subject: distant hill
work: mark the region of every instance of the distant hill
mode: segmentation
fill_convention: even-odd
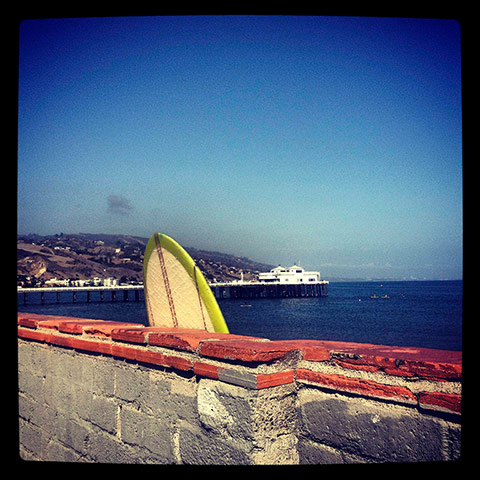
[[[143,281],[143,255],[148,238],[127,235],[93,234],[86,233],[70,234],[60,234],[43,236],[35,234],[17,236],[17,282],[24,285],[39,284],[53,278],[62,279],[83,280],[95,277],[104,278],[113,277],[122,282],[137,283]],[[242,273],[245,279],[255,278],[259,271],[268,271],[272,265],[255,262],[245,257],[196,249],[191,247],[185,247],[205,276],[208,281],[231,281],[240,278]]]

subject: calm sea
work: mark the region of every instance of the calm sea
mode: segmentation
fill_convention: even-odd
[[[243,300],[220,300],[219,304],[231,333],[255,336],[276,340],[293,339],[313,339],[345,341],[454,350],[462,350],[463,281],[414,281],[408,282],[361,282],[329,283],[329,297],[276,299],[250,299],[246,307]],[[23,295],[19,294],[17,300],[18,311],[131,322],[147,324],[147,319],[142,291],[139,302],[135,302],[132,291],[128,302],[123,302],[123,295],[117,293],[117,302],[111,302],[109,293],[105,294],[104,302],[100,302],[98,294],[91,293],[91,303],[86,303],[86,294],[77,294],[77,303],[72,303],[72,294],[65,292],[60,295],[60,303],[56,303],[56,293],[45,294],[45,304],[41,306],[39,294],[28,294],[28,305],[23,305]]]

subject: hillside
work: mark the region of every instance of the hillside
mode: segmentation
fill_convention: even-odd
[[[143,255],[148,238],[125,235],[91,234],[80,233],[78,234],[60,234],[44,236],[36,235],[18,235],[17,240],[17,283],[25,285],[40,285],[51,278],[78,280],[84,280],[96,277],[103,278],[113,277],[124,283],[128,282],[137,283],[143,281]],[[242,271],[245,279],[255,278],[258,271],[268,271],[273,266],[252,261],[247,258],[222,253],[201,250],[190,247],[185,247],[204,274],[208,281],[231,281],[240,278]]]

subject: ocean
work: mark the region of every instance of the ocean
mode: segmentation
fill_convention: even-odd
[[[245,300],[221,299],[219,304],[231,333],[268,338],[272,340],[307,339],[330,340],[452,350],[462,350],[463,281],[348,282],[330,282],[328,297],[269,299],[249,299],[246,307]],[[72,293],[63,292],[57,305],[56,293],[45,293],[45,304],[41,304],[39,294],[28,294],[28,305],[23,305],[23,294],[17,294],[17,310],[25,312],[131,322],[147,325],[147,319],[142,291],[139,302],[135,302],[133,292],[129,293],[129,301],[124,303],[122,294],[117,294],[116,302],[110,302],[110,293],[105,294],[104,301],[100,302],[99,294],[91,292],[91,303],[86,303],[86,293],[78,293],[76,302],[72,303]]]

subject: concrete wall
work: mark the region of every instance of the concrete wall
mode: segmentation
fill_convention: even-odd
[[[307,340],[277,341],[200,331],[157,327],[151,328],[132,324],[18,313],[19,455],[26,460],[121,463],[197,464],[299,464],[440,461],[457,460],[461,453],[461,352]]]

